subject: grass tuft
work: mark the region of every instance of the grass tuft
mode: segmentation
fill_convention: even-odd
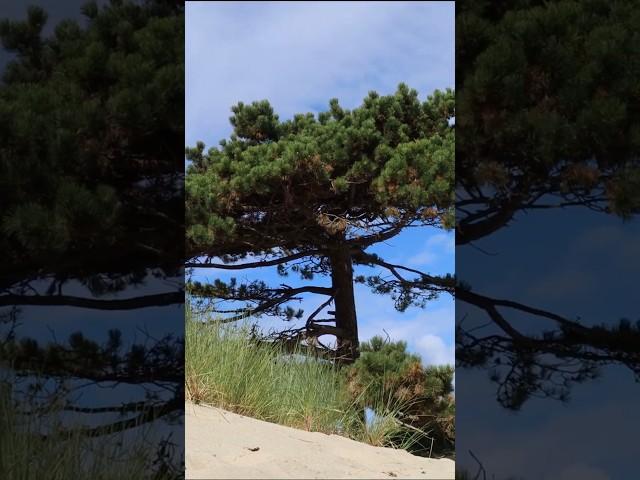
[[[8,480],[32,480],[43,479],[56,480],[79,479],[116,480],[124,478],[149,478],[149,466],[152,460],[148,449],[140,448],[123,447],[122,434],[93,441],[79,433],[66,436],[56,433],[55,424],[51,430],[51,420],[60,414],[59,408],[53,406],[49,409],[35,414],[24,415],[17,411],[7,384],[0,383],[0,470],[2,478]],[[46,430],[51,433],[45,438],[37,434]],[[166,477],[160,475],[155,475],[158,480]]]
[[[367,426],[364,413],[349,391],[346,377],[335,365],[307,357],[299,352],[287,353],[275,345],[258,345],[251,341],[251,326],[247,321],[228,325],[212,319],[196,319],[187,307],[185,364],[186,372],[186,398],[192,402],[208,404],[247,416],[300,429],[341,435],[377,446],[407,448],[415,441],[417,432],[407,431],[394,419],[403,406],[388,399],[378,404],[376,421]]]

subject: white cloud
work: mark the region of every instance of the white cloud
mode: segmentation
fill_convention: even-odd
[[[414,267],[431,265],[435,262],[443,258],[451,258],[452,260],[455,250],[455,243],[454,234],[441,232],[430,236],[426,240],[423,248],[420,252],[412,256],[404,263],[409,266]]]
[[[438,248],[446,252],[453,253],[455,249],[455,239],[453,233],[448,233],[440,232],[429,237],[426,243],[428,247]]]
[[[337,97],[348,109],[356,106],[370,89],[382,89],[381,93],[391,93],[402,80],[417,89],[424,97],[436,88],[452,87],[454,83],[453,54],[453,2],[416,4],[409,2],[387,2],[370,5],[357,2],[327,3],[247,3],[243,5],[201,2],[187,3],[186,28],[186,112],[187,144],[193,144],[197,140],[215,143],[230,131],[228,120],[231,106],[239,101],[247,102],[267,98],[283,118],[301,111],[309,111],[320,105],[324,109],[331,97]]]
[[[429,265],[436,261],[438,259],[438,255],[431,250],[426,249],[421,252],[411,257],[407,260],[406,265],[413,267]]]
[[[359,324],[359,336],[362,341],[367,340],[376,335],[385,337],[387,333],[392,341],[405,340],[409,351],[419,354],[425,364],[455,364],[454,333],[454,301],[450,298],[443,298],[429,305],[424,309],[410,309],[403,313],[396,312],[391,301],[388,297],[373,294],[359,287],[356,294]]]
[[[431,364],[431,365],[454,364],[455,360],[455,349],[453,345],[446,345],[441,337],[429,334],[421,337],[416,341],[417,349],[418,353],[420,354],[425,365]]]

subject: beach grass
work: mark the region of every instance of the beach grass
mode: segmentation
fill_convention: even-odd
[[[389,400],[381,400],[375,422],[366,422],[364,412],[348,392],[345,375],[333,364],[307,357],[300,352],[286,352],[275,345],[257,344],[251,340],[249,320],[232,323],[223,323],[212,318],[198,318],[187,308],[186,316],[185,357],[186,399],[194,403],[207,404],[254,418],[300,429],[340,435],[377,446],[409,448],[416,438],[416,432],[404,432],[404,428],[395,419],[396,413],[402,406]]]
[[[16,406],[7,388],[0,388],[0,471],[4,480],[25,480],[38,479],[65,480],[70,478],[106,480],[128,478],[149,478],[149,466],[152,460],[143,449],[123,448],[121,439],[116,435],[106,439],[89,439],[79,433],[70,433],[66,427],[64,435],[59,427],[51,424],[50,419],[60,412],[55,407],[33,414],[25,414],[17,411]],[[47,430],[46,437],[41,433]]]
[[[151,468],[154,460],[154,451],[143,445],[144,442],[124,442],[123,433],[92,439],[75,430],[51,421],[61,414],[60,408],[53,405],[30,414],[18,411],[7,384],[0,384],[0,467],[1,477],[6,480],[62,480],[73,479],[120,480],[127,478],[151,478],[155,480],[163,480],[172,478]]]

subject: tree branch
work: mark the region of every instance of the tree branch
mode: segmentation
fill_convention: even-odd
[[[163,404],[150,407],[135,417],[105,425],[91,428],[71,429],[58,432],[54,435],[40,435],[41,440],[46,440],[50,437],[59,435],[70,438],[76,435],[80,435],[90,437],[98,437],[115,433],[138,427],[144,424],[154,421],[175,411],[184,409],[184,399],[177,395],[175,398]]]
[[[241,301],[248,301],[255,300],[262,301],[257,306],[251,309],[247,309],[241,314],[228,318],[215,320],[222,323],[229,323],[241,320],[253,315],[257,314],[291,300],[297,295],[301,293],[312,293],[326,295],[333,297],[334,292],[332,288],[315,286],[305,286],[303,287],[293,288],[273,289],[267,290],[271,294],[277,294],[281,295],[274,298],[264,299],[260,299],[241,297],[230,295],[226,297],[217,297],[224,300]]]
[[[308,318],[306,322],[306,326],[309,326],[314,318],[319,314],[321,310],[330,304],[333,300],[333,296],[331,296],[331,297],[317,308]]]
[[[589,329],[578,323],[565,318],[557,314],[540,309],[532,307],[513,301],[497,299],[475,293],[466,289],[457,288],[455,293],[456,298],[478,307],[486,311],[500,306],[517,310],[537,316],[549,319],[575,331],[589,332]]]
[[[349,245],[356,245],[362,247],[367,247],[373,244],[381,242],[390,239],[402,232],[403,229],[408,226],[409,222],[402,222],[402,223],[391,228],[368,236],[357,238],[351,239],[345,242]]]
[[[373,264],[381,266],[390,271],[393,276],[400,282],[404,284],[416,284],[417,282],[413,280],[408,280],[401,275],[397,270],[402,270],[417,274],[421,277],[420,282],[427,283],[437,286],[448,292],[453,294],[454,288],[454,281],[433,276],[412,268],[407,267],[400,265],[389,263],[378,257],[364,252],[360,252],[356,255],[355,260],[364,260],[364,264]]]
[[[189,262],[185,263],[185,268],[213,268],[229,270],[240,270],[250,268],[258,268],[278,265],[290,262],[290,261],[305,257],[318,255],[322,250],[313,250],[311,251],[300,252],[283,257],[271,260],[266,260],[240,264],[231,264],[203,262]]]
[[[183,291],[164,293],[130,298],[109,300],[61,295],[18,295],[12,294],[0,295],[0,307],[17,305],[34,306],[70,306],[90,309],[107,310],[127,310],[150,307],[156,307],[184,303],[185,299]]]

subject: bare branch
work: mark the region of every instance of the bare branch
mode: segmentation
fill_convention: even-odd
[[[501,306],[517,310],[537,316],[546,318],[554,321],[566,327],[579,331],[586,332],[590,330],[577,322],[568,319],[557,314],[540,309],[528,306],[517,302],[506,300],[496,299],[475,293],[471,291],[463,289],[456,289],[455,296],[459,299],[476,306],[486,311],[492,308]]]
[[[184,303],[185,299],[183,290],[169,293],[156,294],[123,299],[117,299],[109,300],[61,295],[18,295],[12,294],[0,295],[0,307],[5,306],[25,305],[28,306],[70,306],[90,309],[107,310],[127,310],[158,306],[164,306]]]
[[[185,268],[213,268],[229,270],[240,270],[250,268],[257,268],[273,266],[283,264],[304,257],[315,256],[323,252],[320,250],[312,250],[297,253],[275,259],[239,264],[209,263],[211,262],[189,262],[185,263]]]
[[[333,296],[331,296],[331,297],[317,308],[308,318],[305,325],[309,326],[315,317],[316,316],[327,306],[333,301]]]
[[[393,276],[400,282],[404,284],[415,284],[416,280],[409,280],[400,275],[398,270],[402,270],[416,274],[420,276],[419,282],[425,284],[427,283],[439,287],[448,292],[453,294],[454,288],[453,280],[445,279],[430,275],[418,270],[400,265],[389,263],[376,256],[360,252],[356,259],[358,263],[373,264],[381,266],[390,271]]]

